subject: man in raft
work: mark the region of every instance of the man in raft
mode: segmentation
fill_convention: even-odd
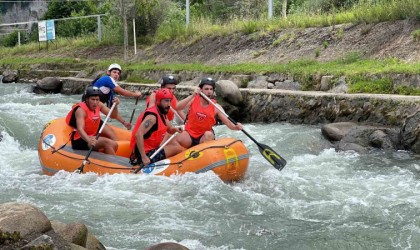
[[[98,87],[90,86],[86,88],[84,95],[86,100],[75,105],[66,117],[66,123],[76,129],[71,138],[73,149],[84,150],[89,150],[91,146],[94,146],[93,151],[102,151],[107,154],[115,155],[118,146],[117,142],[111,139],[101,136],[96,140],[96,135],[103,123],[101,120],[100,113],[108,114],[110,110],[105,104],[100,101],[100,91]],[[118,116],[118,109],[115,107],[110,117],[114,118]],[[119,99],[115,97],[113,101],[119,106]]]
[[[110,107],[115,93],[128,97],[140,98],[142,94],[138,91],[132,92],[124,89],[117,84],[117,82],[120,78],[122,70],[119,64],[114,63],[109,66],[105,76],[103,76],[93,82],[92,85],[98,87],[101,92],[101,97],[100,95],[101,102],[105,103],[109,107]],[[119,115],[116,119],[128,129],[131,129],[132,125],[131,123],[126,121]]]
[[[171,103],[171,108],[168,113],[167,116],[169,121],[173,121],[176,114],[173,112],[177,112],[183,123],[185,120],[185,115],[182,109],[178,110],[176,110],[176,106],[178,102],[178,101],[175,95],[176,85],[178,84],[178,80],[172,75],[167,75],[163,77],[162,77],[160,81],[159,82],[161,86],[161,88],[165,88],[169,90],[173,95],[173,97]],[[146,106],[149,107],[155,105],[155,100],[156,96],[155,92],[151,92],[153,93],[146,99]]]
[[[178,102],[177,107],[178,110],[182,110],[187,107],[189,107],[185,129],[180,135],[175,138],[174,145],[178,144],[184,148],[189,148],[198,144],[215,139],[215,136],[212,128],[216,123],[216,116],[226,125],[233,130],[242,130],[243,128],[242,124],[238,123],[236,125],[229,120],[226,116],[222,114],[210,103],[200,95],[200,91],[208,97],[216,104],[216,100],[212,99],[215,93],[215,82],[211,77],[202,78],[199,84],[199,88],[196,89],[193,94]],[[178,152],[178,153],[182,151],[182,147]],[[222,111],[224,109],[219,105]]]
[[[137,165],[143,164],[145,166],[151,163],[167,158],[176,154],[179,147],[175,144],[167,145],[152,159],[149,158],[159,147],[166,133],[172,134],[176,132],[181,132],[183,129],[172,127],[172,126],[167,117],[173,96],[169,89],[162,88],[155,92],[156,105],[149,107],[142,113],[139,116],[132,132],[130,146],[132,150],[132,154],[130,158],[130,164]]]

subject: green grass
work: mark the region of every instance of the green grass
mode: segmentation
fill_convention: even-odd
[[[341,24],[350,23],[360,24],[361,23],[375,23],[387,21],[401,20],[409,18],[420,18],[420,5],[417,0],[391,0],[373,4],[369,1],[363,1],[349,10],[335,13],[299,13],[290,15],[285,19],[278,17],[269,20],[265,17],[255,20],[256,19],[245,20],[233,19],[229,22],[221,24],[214,24],[208,19],[203,19],[195,20],[187,29],[184,23],[176,24],[172,23],[165,26],[161,26],[156,35],[156,42],[161,42],[169,40],[188,41],[199,39],[211,35],[222,36],[229,33],[240,32],[244,34],[250,34],[258,32],[266,32],[277,31],[288,28],[296,28],[323,27]],[[338,35],[344,36],[339,33]]]
[[[418,30],[413,31],[411,34],[414,40],[420,42],[420,29],[416,29]]]

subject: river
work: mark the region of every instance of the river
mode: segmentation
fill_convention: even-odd
[[[66,223],[81,221],[109,249],[143,249],[148,246],[167,241],[177,242],[191,249],[398,249],[420,249],[420,172],[419,158],[408,152],[402,151],[390,152],[376,151],[363,155],[352,152],[335,152],[322,137],[319,126],[293,125],[286,123],[262,124],[246,124],[245,129],[259,141],[269,146],[289,161],[282,171],[275,170],[260,154],[255,144],[240,131],[231,131],[224,126],[215,127],[217,136],[230,136],[242,139],[251,152],[250,165],[243,181],[231,184],[223,182],[211,172],[170,177],[122,174],[100,176],[90,173],[81,175],[62,171],[51,177],[42,174],[37,153],[37,145],[43,125],[55,118],[65,116],[73,103],[80,99],[80,95],[68,96],[58,94],[34,95],[29,84],[0,84],[0,202],[24,202],[36,205],[52,220],[58,220]],[[134,106],[134,100],[123,99],[120,109],[124,118],[129,119]],[[144,100],[136,106],[138,112],[144,108]]]

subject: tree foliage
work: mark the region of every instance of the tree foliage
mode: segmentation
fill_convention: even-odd
[[[49,3],[47,12],[44,14],[43,18],[44,20],[53,19],[58,19],[72,17],[80,17],[88,15],[98,14],[97,1],[90,0],[86,1],[65,1],[53,0]],[[84,18],[82,19],[75,19],[60,21],[55,22],[56,35],[63,37],[72,37],[90,33],[95,32],[97,27],[96,22],[97,22],[96,18]]]

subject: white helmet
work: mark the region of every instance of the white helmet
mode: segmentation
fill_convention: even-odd
[[[112,71],[114,69],[118,69],[121,73],[122,70],[120,65],[115,63],[111,64],[108,68],[108,71]]]

